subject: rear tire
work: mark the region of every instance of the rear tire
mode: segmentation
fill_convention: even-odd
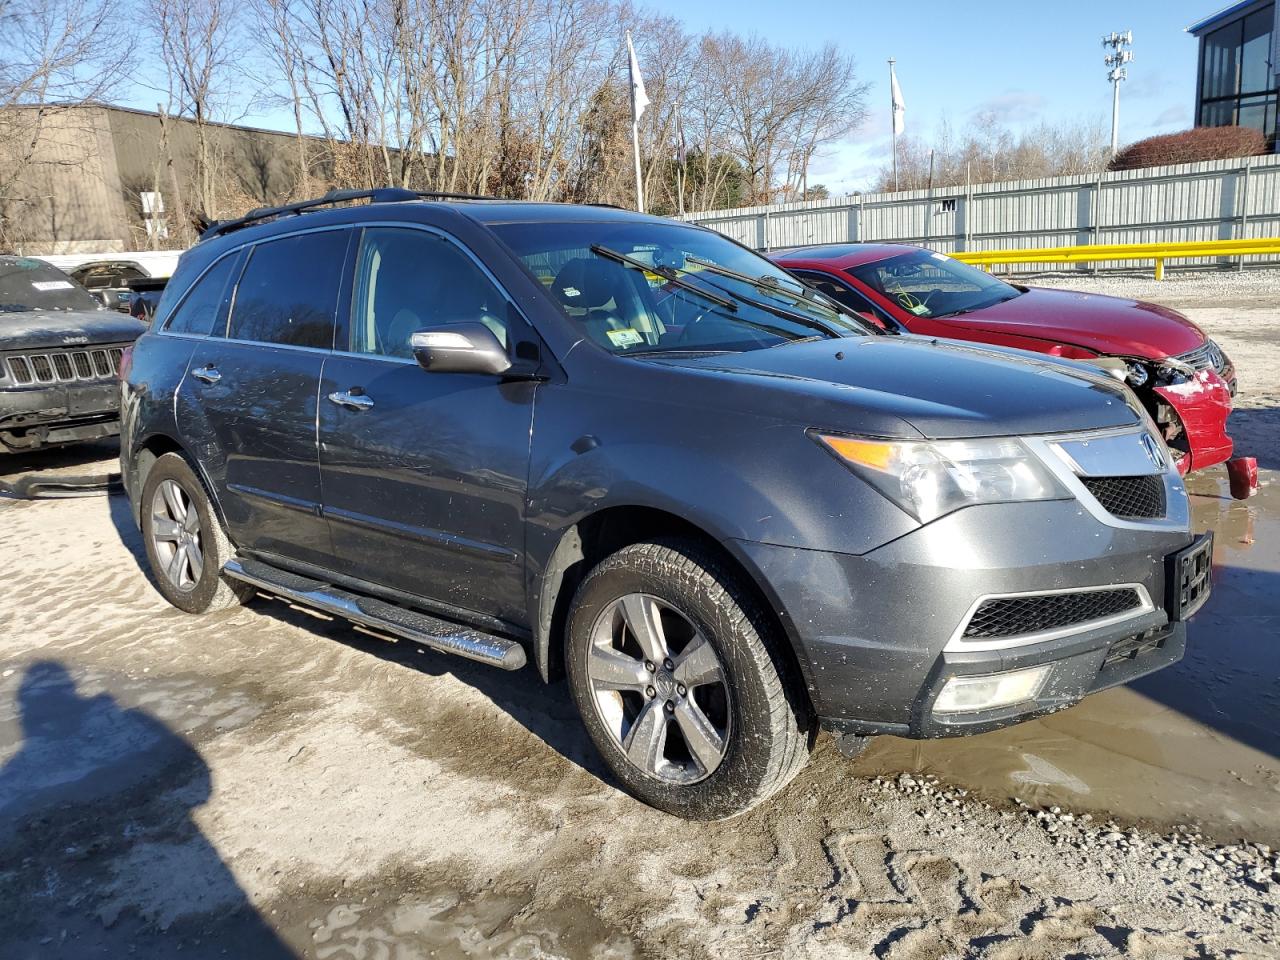
[[[242,603],[253,595],[253,588],[222,577],[222,566],[234,553],[216,515],[203,485],[185,458],[177,453],[166,453],[157,459],[146,477],[140,502],[141,530],[149,564],[158,590],[175,607],[194,614],[227,608]]]
[[[590,736],[613,774],[632,795],[656,808],[687,819],[718,820],[743,813],[783,788],[808,761],[808,721],[781,645],[786,642],[739,576],[708,550],[690,540],[672,539],[626,546],[593,568],[579,587],[568,616],[566,664],[572,696]]]

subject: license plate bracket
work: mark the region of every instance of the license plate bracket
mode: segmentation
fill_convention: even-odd
[[[1212,587],[1212,558],[1213,532],[1209,531],[1201,535],[1188,547],[1168,557],[1166,573],[1166,607],[1170,621],[1180,621],[1188,619],[1196,613],[1209,597]]]

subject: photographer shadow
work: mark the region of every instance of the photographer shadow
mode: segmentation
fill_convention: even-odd
[[[208,799],[212,787],[209,768],[193,745],[142,710],[122,708],[111,695],[82,696],[66,667],[49,659],[29,665],[22,677],[17,692],[18,722],[2,722],[5,734],[17,725],[21,745],[0,771],[0,861],[21,867],[0,877],[0,897],[8,906],[0,915],[0,955],[10,958],[93,957],[127,956],[144,958],[249,956],[279,960],[296,956],[255,910],[222,859],[195,822],[191,813]]]

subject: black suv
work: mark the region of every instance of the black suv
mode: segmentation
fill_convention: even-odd
[[[1046,712],[1175,661],[1186,645],[1186,620],[1207,595],[1210,540],[1191,536],[1187,498],[1166,449],[1131,392],[1111,377],[1068,361],[879,332],[739,244],[699,227],[607,208],[509,202],[381,190],[266,210],[212,228],[184,257],[123,371],[122,472],[159,590],[175,605],[194,614],[265,593],[508,670],[532,661],[546,680],[564,673],[588,732],[622,785],[651,804],[686,817],[715,818],[743,811],[780,788],[802,767],[817,728],[833,730],[848,753],[876,732],[922,737],[975,733]]]
[[[145,329],[145,325],[130,317],[105,310],[99,301],[64,273],[39,259],[0,256],[0,451],[29,451],[43,446],[111,437],[119,433],[117,375],[123,352]]]

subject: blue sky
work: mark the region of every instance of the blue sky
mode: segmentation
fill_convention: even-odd
[[[754,32],[781,44],[817,47],[831,40],[856,57],[860,74],[872,82],[869,122],[812,169],[810,182],[823,182],[836,194],[864,188],[890,156],[887,58],[894,56],[906,108],[906,133],[926,137],[944,116],[958,130],[979,110],[993,109],[1012,130],[1027,124],[1096,120],[1110,124],[1111,98],[1100,38],[1111,31],[1133,30],[1135,58],[1121,92],[1121,143],[1186,127],[1192,124],[1197,43],[1183,28],[1224,6],[1226,0],[1142,0],[1138,2],[973,0],[966,4],[936,0],[837,4],[808,0],[645,0],[645,6],[679,18],[695,31],[730,29],[741,34]]]

